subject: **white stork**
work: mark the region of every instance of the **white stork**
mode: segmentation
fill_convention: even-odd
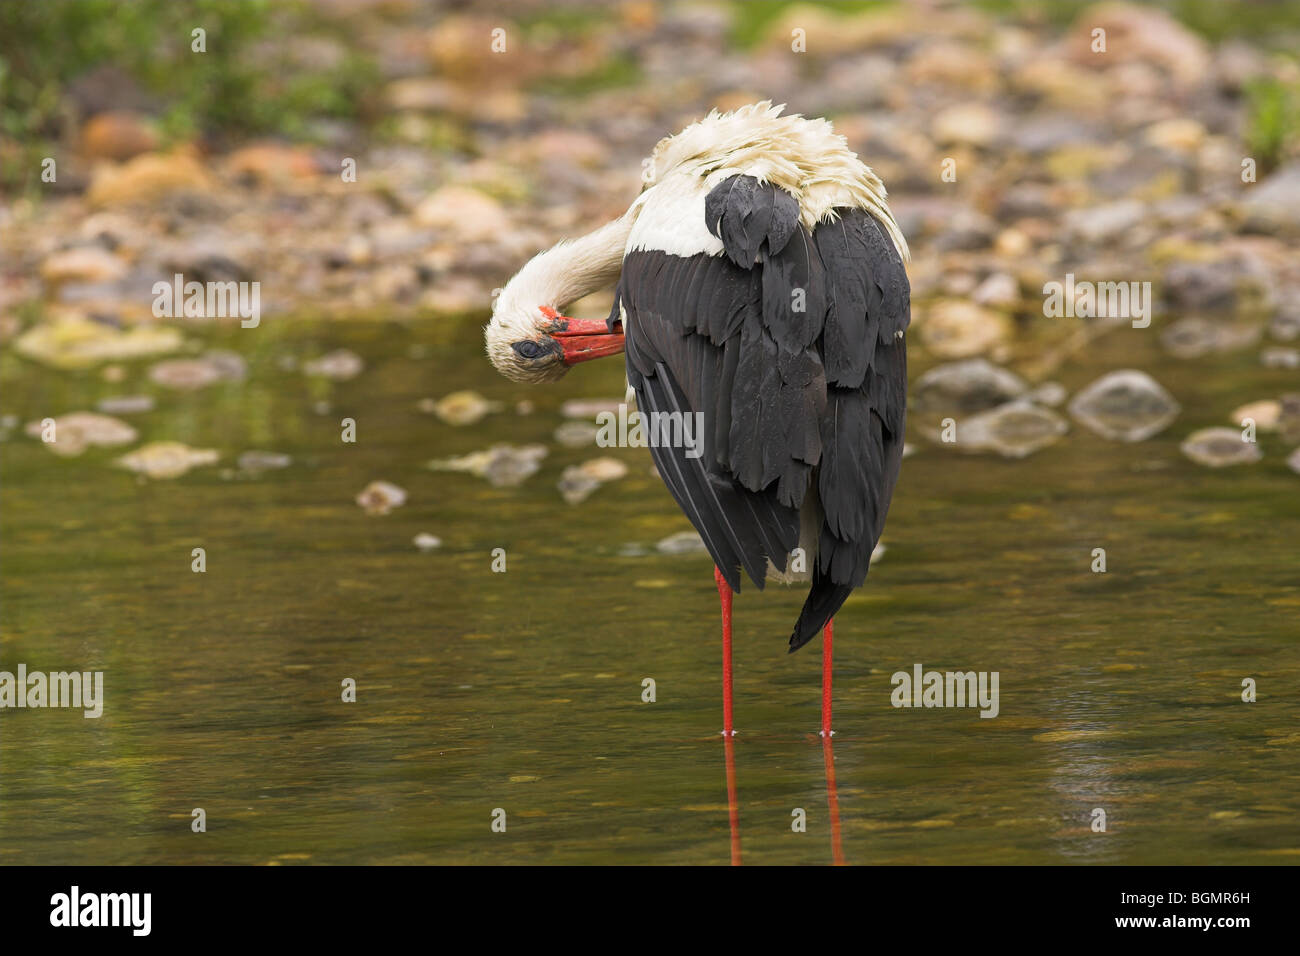
[[[810,577],[787,572],[793,548],[804,548],[812,586],[788,643],[792,653],[824,629],[822,735],[831,733],[832,618],[852,591],[862,585],[885,520],[901,464],[906,404],[906,329],[910,321],[907,245],[886,203],[883,184],[824,119],[809,120],[763,102],[720,115],[716,112],[656,145],[652,180],[623,216],[578,239],[565,241],[531,259],[504,288],[485,332],[488,356],[501,374],[520,382],[554,382],[573,364],[626,351],[627,378],[642,413],[703,413],[703,455],[663,443],[651,448],[658,471],[713,557],[723,619],[724,735],[732,736],[731,603],[744,570],[760,590],[768,576],[786,583]],[[616,283],[615,304],[607,320],[580,320],[561,313],[568,303]]]

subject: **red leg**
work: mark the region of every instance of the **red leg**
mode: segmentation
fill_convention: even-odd
[[[723,680],[724,736],[734,736],[732,674],[732,592],[720,570],[715,567],[715,578],[720,598],[723,634]]]
[[[834,734],[831,728],[832,704],[832,663],[833,619],[828,620],[824,628],[823,657],[822,708],[821,735],[826,738]]]

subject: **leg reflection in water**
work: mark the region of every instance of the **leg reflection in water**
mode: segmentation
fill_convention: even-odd
[[[725,735],[724,742],[731,853],[731,865],[736,866],[742,865],[739,826],[739,816],[734,749],[734,736]]]
[[[827,800],[831,839],[832,865],[839,866],[845,865],[841,836],[841,824],[836,781],[832,737],[828,734],[821,738],[825,773]],[[742,865],[739,825],[739,810],[734,737],[728,735],[723,738],[724,746],[730,839],[731,865],[736,866]]]

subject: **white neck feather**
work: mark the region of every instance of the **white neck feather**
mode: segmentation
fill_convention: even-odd
[[[534,257],[510,280],[499,297],[497,312],[503,315],[532,310],[539,306],[547,306],[561,310],[575,300],[613,284],[620,275],[627,238],[635,216],[625,215],[579,238],[564,241]]]

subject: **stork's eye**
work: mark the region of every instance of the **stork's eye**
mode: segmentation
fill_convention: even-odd
[[[534,360],[540,358],[549,352],[549,350],[537,342],[529,340],[512,343],[512,347],[520,357],[529,360]]]

